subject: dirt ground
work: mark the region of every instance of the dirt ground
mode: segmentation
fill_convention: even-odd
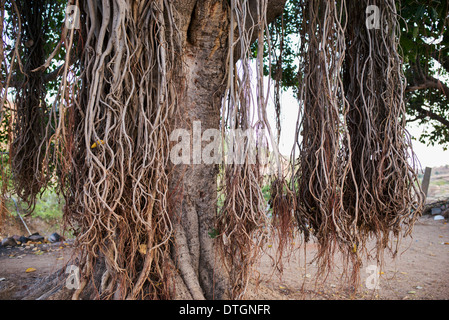
[[[0,283],[0,300],[12,300],[24,298],[22,293],[34,285],[38,281],[43,278],[54,273],[63,268],[71,256],[72,250],[69,243],[44,244],[29,246],[30,248],[19,247],[19,248],[0,248],[0,280],[3,279]]]
[[[355,294],[352,286],[348,284],[348,280],[341,277],[342,265],[336,262],[335,271],[324,279],[318,279],[316,263],[312,262],[316,249],[316,245],[312,244],[307,245],[306,258],[303,247],[292,255],[289,262],[284,264],[284,271],[282,276],[272,272],[272,261],[267,254],[263,256],[259,267],[260,277],[258,288],[253,287],[249,295],[250,299],[287,299],[298,300],[303,299],[312,300],[347,300],[351,299],[374,300],[449,300],[449,226],[447,219],[435,221],[432,216],[427,215],[420,218],[415,225],[412,236],[401,240],[399,244],[399,253],[394,260],[386,254],[383,266],[376,266],[376,262],[364,259],[360,274],[360,286]],[[373,289],[375,272],[378,276],[378,289]]]
[[[378,271],[380,289],[367,289],[367,280],[373,279],[375,271],[366,268],[374,263],[371,261],[364,261],[364,265],[361,270],[361,284],[356,293],[352,289],[345,280],[338,276],[338,264],[336,271],[323,281],[316,276],[316,265],[310,262],[316,250],[315,244],[309,244],[307,248],[307,258],[304,257],[304,248],[297,250],[284,265],[284,272],[281,278],[277,273],[273,274],[272,261],[268,255],[263,256],[256,272],[257,277],[249,287],[247,299],[268,300],[330,299],[335,300],[360,299],[370,300],[375,299],[401,300],[405,299],[416,300],[444,300],[449,299],[449,225],[447,220],[436,221],[430,216],[423,216],[416,224],[411,238],[403,239],[400,243],[400,253],[394,261],[387,257],[383,268]],[[53,273],[62,268],[71,257],[72,252],[71,243],[67,241],[55,244],[44,243],[12,248],[6,248],[0,247],[0,300],[24,298],[22,293],[42,278]]]

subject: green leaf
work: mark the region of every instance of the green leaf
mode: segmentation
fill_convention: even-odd
[[[212,229],[210,229],[212,230],[208,232],[208,233],[210,237],[210,238],[215,239],[218,235],[218,231],[214,228]]]

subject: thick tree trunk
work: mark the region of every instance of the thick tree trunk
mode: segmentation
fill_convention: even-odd
[[[217,207],[217,165],[195,164],[190,156],[191,166],[186,164],[174,166],[170,179],[170,196],[172,203],[175,232],[174,260],[188,292],[187,297],[195,299],[221,299],[225,297],[226,289],[226,276],[220,268],[221,264],[217,255],[213,240],[209,235],[214,226]],[[201,131],[212,128],[219,129],[220,112],[225,86],[229,12],[228,3],[221,1],[198,1],[189,7],[191,11],[189,23],[181,29],[182,35],[182,47],[181,60],[182,76],[179,80],[177,116],[173,122],[173,129],[187,129],[191,134],[192,151],[194,139],[201,138],[193,136],[193,124],[196,120],[201,123]],[[185,16],[185,10],[180,12]]]
[[[186,1],[175,1],[177,8],[182,17],[182,63],[183,75],[179,87],[178,116],[175,120],[173,129],[183,128],[189,130],[193,139],[193,121],[200,121],[202,131],[219,128],[223,95],[226,88],[227,76],[230,22],[230,7],[227,1],[208,0]],[[222,257],[217,252],[216,245],[210,235],[215,226],[217,207],[217,182],[218,166],[202,164],[197,164],[176,166],[171,177],[171,192],[174,203],[174,211],[177,215],[175,233],[176,244],[174,258],[190,297],[196,299],[221,299],[229,297],[229,287],[228,278],[223,267]],[[283,10],[286,0],[270,0],[267,15],[268,22],[273,21]],[[253,27],[252,23],[257,20],[257,11],[258,1],[250,0],[251,18],[247,17],[247,28]]]

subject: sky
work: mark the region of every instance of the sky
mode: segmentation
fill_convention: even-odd
[[[444,151],[442,147],[438,145],[432,146],[428,146],[418,141],[414,140],[412,142],[414,151],[418,159],[421,163],[422,169],[425,169],[425,167],[438,167],[446,165],[449,165],[449,150]],[[417,138],[422,134],[423,128],[417,125],[408,125],[407,129],[411,135]]]

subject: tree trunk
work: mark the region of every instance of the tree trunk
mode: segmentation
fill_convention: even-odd
[[[180,0],[175,2],[178,12],[181,13],[182,59],[183,76],[180,80],[178,109],[179,115],[175,120],[173,129],[188,129],[193,139],[193,122],[200,121],[202,131],[209,129],[218,129],[220,122],[220,112],[227,81],[230,21],[231,10],[228,1],[206,0],[186,1]],[[217,175],[219,171],[218,165],[201,164],[175,166],[171,178],[171,192],[174,196],[174,211],[177,215],[175,233],[176,244],[174,257],[190,297],[196,299],[221,299],[232,296],[229,291],[229,275],[225,274],[222,257],[218,254],[215,241],[210,235],[215,226],[217,210]],[[283,12],[286,0],[269,0],[268,5],[267,20],[268,24]],[[257,19],[258,0],[250,0],[250,14],[253,18],[247,17],[246,27],[251,28]],[[236,60],[239,53],[236,47],[234,55]],[[256,40],[257,32],[255,32],[252,41]]]

